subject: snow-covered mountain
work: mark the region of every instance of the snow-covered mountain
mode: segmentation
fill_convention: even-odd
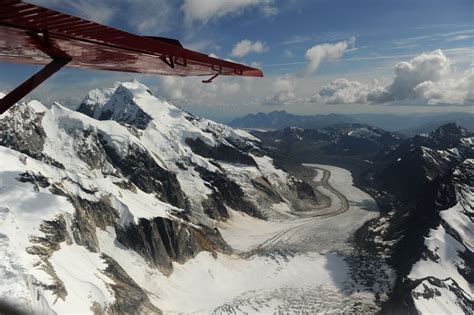
[[[351,116],[339,114],[315,115],[310,116],[302,115],[296,115],[282,111],[273,111],[268,113],[261,113],[251,114],[238,118],[233,119],[229,124],[231,126],[236,128],[259,129],[278,129],[290,127],[308,128],[309,129],[321,128],[335,124],[350,123],[359,122]]]
[[[414,137],[379,153],[374,160],[381,163],[378,170],[371,173],[371,181],[378,192],[383,192],[387,203],[392,210],[385,216],[373,222],[369,229],[367,238],[379,252],[390,256],[394,267],[397,271],[397,279],[393,294],[384,309],[388,313],[412,313],[419,312],[425,314],[441,313],[450,314],[470,314],[474,309],[474,275],[472,267],[474,263],[474,135],[456,124],[451,123],[444,125],[427,135]]]
[[[163,99],[153,96],[146,86],[135,81],[116,84],[115,88],[91,91],[76,112],[55,103],[47,107],[36,101],[19,104],[0,117],[0,297],[26,310],[45,314],[74,312],[81,313],[159,313],[160,279],[173,273],[174,262],[184,263],[201,252],[231,254],[235,250],[224,241],[216,226],[239,212],[255,218],[284,218],[296,211],[305,211],[306,202],[315,202],[316,197],[303,181],[290,175],[275,165],[272,159],[262,153],[258,139],[249,134],[192,115]]]
[[[474,226],[473,222],[474,214],[474,159],[467,159],[457,167],[452,175],[455,197],[455,205],[439,212],[441,220],[437,226],[431,229],[424,242],[425,248],[421,259],[414,264],[408,276],[414,287],[411,294],[413,298],[416,309],[422,313],[435,313],[440,311],[451,314],[471,313],[474,309]]]
[[[252,131],[252,134],[258,137],[264,143],[268,146],[276,148],[281,151],[291,154],[295,159],[306,162],[312,158],[323,155],[344,156],[369,155],[377,152],[388,146],[392,146],[401,142],[401,138],[394,134],[376,127],[362,124],[337,124],[319,129],[303,129],[294,127],[290,127],[278,130],[265,132],[259,131]]]

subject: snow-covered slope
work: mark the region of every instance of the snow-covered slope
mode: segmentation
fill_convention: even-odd
[[[203,252],[213,255],[233,253],[233,249],[224,241],[216,227],[217,223],[228,219],[231,211],[239,211],[257,218],[281,218],[301,209],[302,203],[291,203],[297,199],[315,199],[302,182],[275,166],[272,159],[262,154],[257,139],[246,133],[191,115],[165,100],[152,95],[146,86],[135,81],[117,84],[113,89],[91,91],[76,112],[55,103],[49,109],[35,101],[18,105],[0,117],[0,299],[5,299],[27,310],[43,313],[93,312],[124,313],[158,313],[160,305],[150,300],[145,283],[150,280],[147,269],[165,276],[172,274],[176,262],[181,264]],[[109,256],[121,250],[132,252],[143,265],[134,266],[138,273],[128,274],[124,265]]]

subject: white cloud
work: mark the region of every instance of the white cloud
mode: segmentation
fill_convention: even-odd
[[[346,79],[342,78],[343,79],[337,79],[333,81],[328,85],[321,89],[319,93],[310,101],[316,103],[321,101],[327,104],[362,104],[367,102],[367,95],[370,89],[368,85],[355,81],[350,81]]]
[[[465,35],[465,34],[463,35],[457,35],[452,37],[447,40],[450,41],[457,41],[469,39],[474,38],[474,36],[470,35]]]
[[[166,0],[128,0],[124,2],[125,4],[125,12],[129,18],[127,19],[129,23],[133,28],[141,33],[145,33],[145,35],[150,35],[154,36],[158,35],[162,32],[169,30],[171,27],[175,10],[172,4]],[[111,7],[113,7],[112,3]]]
[[[370,86],[356,81],[349,81],[345,79],[339,79],[335,80],[321,90],[311,101],[315,102],[323,102],[327,104],[342,104],[369,103],[376,104],[407,100],[421,99],[430,104],[454,104],[459,105],[474,102],[474,67],[459,76],[452,72],[450,59],[439,49],[428,53],[423,53],[406,62],[401,62],[396,65],[394,70],[395,74],[392,83],[383,87]]]
[[[416,86],[414,89],[416,93],[428,101],[428,104],[450,104],[461,105],[471,103],[469,104],[474,104],[474,67],[469,68],[463,75],[457,78],[453,78],[437,81],[426,81]]]
[[[263,105],[276,106],[284,105],[290,103],[294,102],[296,100],[296,96],[294,91],[297,83],[297,79],[294,76],[288,75],[282,77],[278,77],[275,81],[273,85],[273,94],[264,100]]]
[[[321,63],[325,60],[333,60],[331,61],[339,60],[347,49],[349,47],[354,46],[355,42],[355,37],[351,37],[348,41],[342,41],[335,44],[328,44],[328,43],[316,45],[306,51],[305,58],[310,62],[307,66],[304,71],[304,75],[309,75],[315,72]]]
[[[256,68],[260,69],[262,67],[261,63],[254,61],[250,63],[250,67]]]
[[[231,56],[236,57],[243,57],[251,53],[262,53],[268,50],[268,49],[263,42],[259,41],[252,42],[252,41],[245,39],[236,44],[233,49],[231,53]]]
[[[407,62],[400,62],[395,67],[395,76],[392,84],[382,89],[371,92],[368,96],[368,101],[376,103],[384,103],[398,100],[413,99],[418,96],[415,88],[417,85],[427,81],[438,81],[447,77],[451,70],[450,67],[450,61],[441,50],[436,50],[430,53],[424,53],[414,58]]]
[[[292,58],[294,58],[294,55],[292,51],[288,49],[287,48],[284,52],[285,57]]]
[[[218,79],[210,84],[203,84],[200,79],[193,77],[180,77],[164,76],[159,78],[159,84],[157,94],[176,102],[184,102],[196,105],[207,105],[209,106],[218,105],[214,103],[217,99],[221,99],[231,95],[237,94],[241,89],[240,82],[234,82],[226,80],[222,78]]]
[[[30,2],[46,7],[55,9],[75,15],[103,24],[109,24],[115,21],[124,21],[135,31],[149,35],[157,35],[161,32],[168,30],[171,26],[174,20],[172,17],[175,13],[175,9],[173,4],[166,0],[125,0],[121,1],[111,0],[104,0],[100,1],[92,0],[77,0],[73,1],[53,0],[31,0]]]
[[[272,0],[185,0],[180,9],[184,12],[186,24],[191,24],[196,21],[205,24],[212,20],[218,19],[228,15],[239,15],[246,9],[252,7],[257,7],[261,9],[264,15],[268,16],[272,16],[277,13],[277,9],[274,5]]]
[[[274,6],[268,5],[266,5],[262,7],[262,11],[265,16],[269,17],[276,16],[278,13],[278,8],[277,8]]]
[[[100,23],[105,24],[109,23],[113,16],[115,11],[112,6],[107,3],[97,3],[96,1],[84,0],[78,0],[74,1],[68,2],[68,12],[78,15],[81,17]],[[62,7],[63,5],[60,0],[30,0],[31,3],[50,8],[59,6]]]

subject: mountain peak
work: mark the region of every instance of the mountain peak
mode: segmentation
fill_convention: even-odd
[[[132,81],[125,82],[121,82],[117,83],[117,90],[121,89],[125,89],[129,91],[131,94],[136,95],[146,94],[153,95],[148,87],[137,80],[133,79]]]
[[[84,99],[78,109],[78,111],[91,117],[100,120],[113,120],[133,125],[139,129],[145,129],[148,124],[152,119],[153,116],[162,116],[158,113],[163,110],[169,111],[174,106],[167,102],[153,95],[147,86],[134,79],[133,81],[127,82],[116,82],[113,88],[97,89],[91,90]]]
[[[456,143],[462,138],[469,136],[469,132],[464,128],[460,126],[454,122],[450,122],[439,127],[430,133],[430,137],[436,141],[448,144],[449,143]]]
[[[454,122],[449,122],[439,127],[432,132],[433,135],[438,134],[446,134],[446,133],[450,134],[467,135],[468,131],[463,127]]]

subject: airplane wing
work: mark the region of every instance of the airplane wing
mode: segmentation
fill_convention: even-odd
[[[38,73],[36,78],[23,86],[19,86],[20,90],[9,99],[11,93],[0,100],[0,114],[6,110],[6,102],[18,101],[38,85],[64,66],[76,68],[178,76],[213,76],[209,79],[202,82],[209,83],[218,75],[263,77],[262,71],[248,66],[216,58],[184,48],[177,40],[167,38],[140,36],[46,8],[16,0],[0,0],[0,62],[24,64],[46,65],[44,69]]]

